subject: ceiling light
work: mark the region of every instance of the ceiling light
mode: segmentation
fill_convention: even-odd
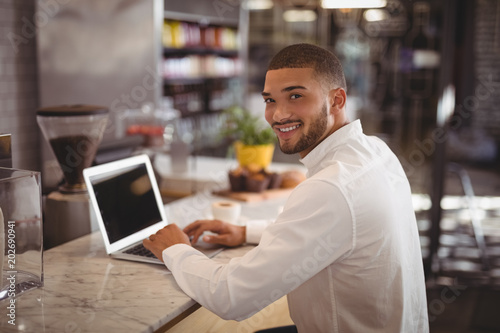
[[[315,21],[317,18],[317,14],[312,10],[288,10],[283,13],[283,19],[287,22],[308,22]]]
[[[386,6],[387,2],[386,0],[354,0],[350,1],[340,0],[322,0],[320,5],[324,8],[330,9],[351,8],[381,8]]]
[[[246,8],[249,10],[262,10],[271,9],[273,6],[273,1],[271,0],[249,0],[243,3],[247,4],[246,5]]]
[[[369,9],[365,11],[363,15],[365,20],[369,22],[383,21],[389,18],[389,14],[386,10],[382,9]]]

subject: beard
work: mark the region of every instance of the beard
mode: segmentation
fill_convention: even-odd
[[[313,119],[311,123],[310,128],[307,133],[303,133],[295,146],[287,142],[279,142],[280,149],[283,153],[288,154],[294,154],[299,153],[314,145],[316,145],[324,134],[326,130],[327,126],[327,108],[326,104],[324,104],[320,113]]]

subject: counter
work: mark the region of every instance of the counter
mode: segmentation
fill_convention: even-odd
[[[164,196],[181,197],[202,191],[229,189],[228,172],[238,166],[236,159],[210,157],[204,156],[190,156],[187,161],[186,170],[183,172],[174,172],[172,165],[170,156],[165,154],[157,154],[153,161],[153,165],[158,175],[160,190]],[[292,163],[280,163],[274,162],[268,167],[268,171],[277,172],[296,170],[306,174],[306,169],[302,164]]]
[[[180,290],[173,277],[164,266],[112,259],[106,255],[100,232],[95,232],[46,251],[44,255],[44,287],[29,292],[16,298],[15,319],[15,327],[8,322],[6,301],[0,303],[0,332],[90,332],[94,333],[133,332],[162,332],[179,320],[187,316],[200,306]],[[197,219],[210,217],[210,206],[213,201],[222,199],[205,192],[175,201],[165,206],[168,220],[183,226]],[[286,198],[278,198],[272,200],[242,204],[241,223],[254,218],[275,218]],[[244,246],[233,249],[227,249],[218,254],[214,259],[223,262],[243,254],[252,247]]]

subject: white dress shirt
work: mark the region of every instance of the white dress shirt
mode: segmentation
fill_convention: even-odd
[[[300,333],[321,332],[390,332],[421,333],[428,332],[426,296],[421,251],[409,184],[398,159],[380,139],[363,135],[360,121],[355,121],[336,131],[317,146],[301,161],[308,169],[308,178],[293,190],[282,212],[275,221],[264,229],[259,244],[242,257],[233,259],[227,264],[216,263],[188,245],[175,245],[163,251],[163,260],[184,292],[208,309],[225,319],[243,320],[287,294],[291,317]],[[247,228],[250,237],[258,238],[250,224]]]

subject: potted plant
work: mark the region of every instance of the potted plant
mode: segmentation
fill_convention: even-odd
[[[236,158],[241,166],[256,165],[265,168],[271,163],[274,152],[276,137],[271,127],[263,122],[260,118],[252,114],[246,109],[239,106],[233,106],[224,111],[226,122],[226,127],[221,134],[228,138],[235,140],[234,146]]]

